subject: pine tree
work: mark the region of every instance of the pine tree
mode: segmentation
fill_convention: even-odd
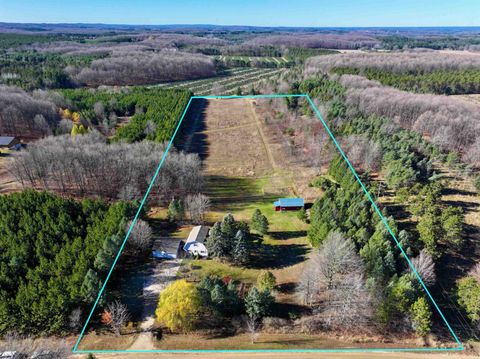
[[[252,287],[247,294],[245,298],[245,308],[248,316],[253,319],[258,320],[266,316],[270,313],[271,306],[274,302],[274,298],[273,298],[268,290],[263,291],[259,291],[258,287]]]
[[[96,272],[91,269],[89,269],[82,284],[80,291],[83,298],[87,303],[93,302],[96,299],[101,287],[101,282]]]
[[[176,200],[174,197],[170,203],[168,207],[168,210],[167,215],[170,222],[172,222],[180,220],[184,218],[184,208],[183,204],[181,200]]]
[[[235,264],[242,264],[247,262],[248,260],[249,253],[248,248],[248,243],[246,239],[246,236],[244,232],[239,230],[236,235],[235,238],[235,243],[232,250],[232,259]]]
[[[268,220],[261,212],[257,207],[254,212],[252,216],[251,223],[252,221],[252,228],[262,234],[267,234],[269,225]]]
[[[431,320],[432,314],[427,302],[425,298],[422,297],[412,304],[410,313],[411,315],[412,325],[417,335],[424,337],[430,333],[431,327]]]
[[[222,230],[220,222],[216,222],[210,230],[209,235],[206,242],[206,246],[208,250],[210,256],[215,257],[226,257],[229,253],[229,249],[230,245]]]

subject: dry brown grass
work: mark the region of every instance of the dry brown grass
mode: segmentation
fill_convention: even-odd
[[[127,334],[119,336],[118,337],[113,334],[108,333],[96,334],[95,332],[91,332],[84,335],[82,339],[78,348],[80,350],[125,350],[131,347],[131,346],[135,341],[139,334]]]
[[[7,165],[9,160],[8,156],[9,152],[8,151],[0,152],[0,194],[8,194],[8,193],[21,191],[22,188],[20,183],[17,182],[13,176],[9,173],[7,169]]]
[[[230,99],[226,100],[209,100],[205,112],[206,128],[203,132],[206,136],[206,140],[208,144],[209,154],[206,163],[206,172],[211,175],[230,176],[259,176],[271,173],[272,165],[269,161],[267,151],[256,126],[256,121],[253,113],[249,109],[247,100],[241,99]]]
[[[467,102],[475,104],[480,105],[480,95],[478,94],[473,94],[469,95],[455,95],[454,97],[458,99],[460,99]]]

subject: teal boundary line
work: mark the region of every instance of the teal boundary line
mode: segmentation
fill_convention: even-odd
[[[72,350],[73,353],[83,354],[94,353],[325,353],[368,352],[440,352],[461,351],[465,350],[464,346],[455,333],[415,268],[378,207],[331,131],[308,94],[266,94],[264,95],[237,95],[191,96],[184,110],[177,126],[169,142],[146,192],[141,202],[129,229],[126,234],[124,239],[101,288],[94,304],[76,342]],[[338,150],[361,187],[398,247],[437,311],[441,317],[458,346],[459,347],[439,348],[367,348],[357,349],[353,348],[333,349],[276,349],[270,350],[266,349],[250,350],[197,350],[193,349],[189,350],[79,350],[77,349],[84,335],[88,325],[104,291],[107,283],[122,252],[133,228],[142,210],[148,196],[175,138],[193,99],[225,99],[246,98],[250,99],[255,98],[285,98],[288,97],[301,97],[306,98],[318,118],[322,123]]]

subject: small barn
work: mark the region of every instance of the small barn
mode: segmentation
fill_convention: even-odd
[[[208,235],[209,231],[209,227],[205,226],[194,226],[189,234],[189,235],[183,248],[188,254],[193,256],[208,257],[208,251],[204,243]]]
[[[303,208],[304,208],[304,199],[302,198],[281,198],[273,203],[275,210],[276,211],[280,211],[299,210]]]
[[[18,149],[20,145],[20,142],[18,138],[9,136],[0,136],[0,149]]]

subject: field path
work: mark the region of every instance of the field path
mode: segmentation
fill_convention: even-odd
[[[272,167],[272,169],[277,170],[278,168],[276,164],[270,147],[261,126],[262,125],[259,118],[254,110],[252,101],[248,101],[249,103],[249,108],[252,114],[252,116],[255,120],[255,123],[262,141],[264,147],[268,157],[270,163]]]

